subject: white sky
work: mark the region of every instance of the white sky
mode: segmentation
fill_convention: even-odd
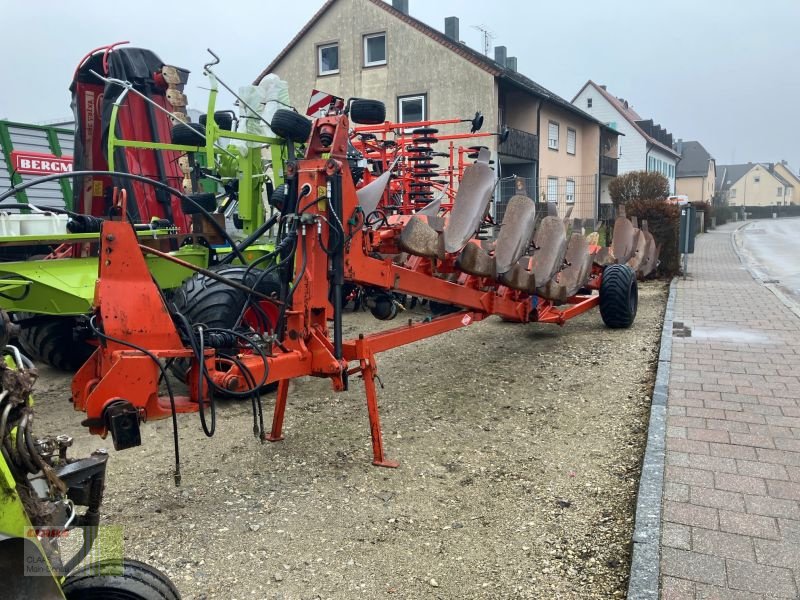
[[[800,0],[673,0],[665,4],[639,0],[577,0],[541,1],[409,0],[410,14],[441,30],[446,16],[459,16],[461,38],[473,48],[482,49],[482,35],[470,26],[483,25],[494,33],[493,45],[507,45],[509,54],[518,57],[518,70],[569,101],[588,78],[607,85],[610,92],[629,100],[643,118],[652,118],[680,139],[701,141],[720,163],[788,160],[795,171],[800,165]],[[37,122],[70,116],[68,87],[77,62],[88,50],[120,39],[153,50],[166,62],[192,70],[188,91],[192,105],[201,108],[205,101],[201,71],[209,46],[223,57],[217,71],[233,88],[252,81],[322,4],[322,0],[241,0],[237,2],[125,0],[40,1],[0,0],[4,52],[0,67],[0,118]],[[295,99],[311,91],[292,91]]]

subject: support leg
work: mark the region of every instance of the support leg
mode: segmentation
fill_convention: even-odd
[[[290,380],[284,379],[279,381],[271,431],[267,438],[268,441],[273,442],[281,441],[283,439],[282,432],[283,423]]]
[[[397,468],[400,464],[396,461],[385,459],[383,450],[380,420],[377,402],[377,393],[374,380],[375,374],[374,366],[370,360],[362,360],[361,362],[366,394],[370,425],[373,451],[373,465],[392,468]]]

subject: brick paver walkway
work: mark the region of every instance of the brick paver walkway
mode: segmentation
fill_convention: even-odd
[[[678,282],[675,306],[675,325],[668,405],[661,564],[663,599],[717,599],[798,598],[800,581],[800,325],[800,320],[776,297],[753,279],[734,253],[731,236],[734,226],[730,225],[699,237],[689,266],[690,278]],[[692,330],[689,337],[680,337],[680,323]]]

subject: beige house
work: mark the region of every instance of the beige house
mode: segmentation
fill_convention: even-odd
[[[399,122],[471,117],[479,110],[485,117],[484,131],[499,132],[508,127],[510,136],[501,144],[496,136],[464,141],[466,145],[481,144],[491,150],[500,182],[496,196],[496,217],[502,218],[505,202],[514,192],[513,176],[525,178],[530,197],[558,203],[563,210],[572,205],[574,218],[597,219],[601,173],[615,177],[617,169],[617,132],[516,71],[516,58],[507,56],[505,46],[495,47],[494,60],[460,42],[458,18],[448,17],[442,32],[410,16],[406,0],[328,0],[262,73],[258,79],[273,72],[287,81],[293,102],[301,111],[313,89],[345,98],[358,97],[378,99],[387,104],[387,119]],[[455,130],[453,126],[440,128],[443,134]]]
[[[791,170],[786,161],[782,161],[772,165],[773,172],[781,177],[785,180],[792,186],[793,190],[790,198],[788,204],[800,204],[800,176]]]
[[[794,186],[773,169],[770,163],[748,163],[737,165],[717,165],[717,191],[729,206],[779,206],[791,204],[796,201],[796,190]]]
[[[693,202],[705,202],[712,203],[715,191],[716,171],[715,161],[704,147],[699,142],[678,140],[673,147],[679,153],[681,158],[676,167],[676,195],[686,195]]]

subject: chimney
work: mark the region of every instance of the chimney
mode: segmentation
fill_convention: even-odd
[[[602,90],[607,91],[607,86],[604,84],[599,86]]]
[[[677,141],[677,145],[676,150],[678,154],[682,156],[683,145],[683,141],[682,139],[678,139]]]
[[[506,62],[506,67],[510,70],[516,72],[517,70],[517,57],[507,57]]]
[[[459,21],[458,17],[453,16],[445,18],[445,35],[454,41],[459,42]]]
[[[409,13],[409,9],[408,0],[392,0],[392,7],[402,13],[408,15]]]
[[[494,51],[494,60],[502,66],[506,66],[507,50],[506,46],[495,46]]]

